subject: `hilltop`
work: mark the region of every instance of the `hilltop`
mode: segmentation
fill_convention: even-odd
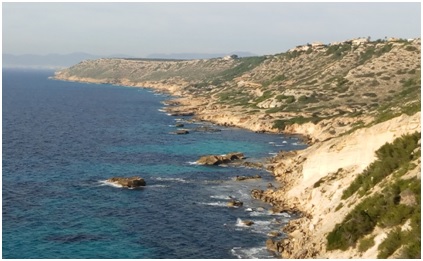
[[[398,257],[415,258],[420,256],[420,200],[421,58],[421,39],[395,39],[371,41],[367,39],[355,39],[327,45],[316,43],[296,47],[284,53],[255,57],[226,56],[222,58],[195,60],[100,59],[85,61],[56,73],[55,79],[153,88],[180,97],[171,102],[167,110],[174,114],[194,114],[197,119],[210,121],[218,124],[242,127],[255,131],[298,133],[307,137],[310,145],[306,150],[289,153],[281,152],[267,165],[280,183],[280,188],[254,192],[255,197],[270,203],[279,210],[296,209],[304,213],[301,218],[293,221],[283,229],[288,235],[288,239],[268,239],[267,247],[287,258],[355,258]],[[357,223],[354,227],[365,226],[355,231],[348,226]]]

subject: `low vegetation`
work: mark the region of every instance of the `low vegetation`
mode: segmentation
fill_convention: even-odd
[[[357,192],[361,196],[362,196],[387,176],[398,170],[408,170],[411,161],[420,158],[420,152],[416,153],[412,152],[421,145],[417,144],[420,139],[420,133],[414,133],[414,134],[401,137],[397,139],[392,143],[383,145],[380,149],[376,151],[377,160],[370,164],[363,173],[359,175],[343,193],[342,199],[346,199]]]
[[[333,250],[337,249],[346,250],[359,242],[358,251],[365,251],[373,244],[370,239],[365,237],[371,234],[376,226],[392,229],[386,239],[378,247],[379,253],[377,258],[386,258],[390,256],[401,247],[403,250],[400,255],[405,258],[415,258],[420,257],[421,229],[421,181],[415,177],[405,179],[401,176],[414,166],[411,162],[420,158],[420,146],[418,142],[420,138],[420,132],[398,138],[391,144],[386,144],[377,151],[378,159],[369,166],[344,192],[343,198],[347,198],[356,192],[362,195],[382,181],[386,183],[379,192],[369,195],[353,208],[351,212],[345,217],[342,223],[336,225],[333,231],[327,235],[327,250]],[[400,229],[409,221],[409,229]],[[391,179],[386,179],[389,175]]]

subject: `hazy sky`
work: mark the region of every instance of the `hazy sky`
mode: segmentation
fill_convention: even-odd
[[[403,38],[421,37],[421,8],[419,2],[409,3],[278,3],[119,3],[22,3],[2,2],[2,40],[3,53],[20,54],[36,54],[84,52],[100,55],[124,54],[142,57],[152,53],[179,53],[183,52],[222,53],[234,51],[248,51],[259,55],[280,53],[298,45],[319,41],[325,43],[369,36],[376,39],[393,36]]]

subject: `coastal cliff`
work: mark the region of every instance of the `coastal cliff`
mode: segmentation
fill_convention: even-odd
[[[421,39],[408,40],[394,39],[390,41],[363,41],[351,40],[328,45],[309,45],[299,46],[284,53],[259,57],[189,60],[102,59],[85,61],[55,74],[55,79],[61,80],[113,84],[149,88],[177,96],[166,109],[171,114],[193,114],[194,118],[224,125],[241,127],[260,132],[290,133],[301,134],[307,137],[310,145],[307,149],[291,153],[281,152],[271,161],[270,168],[280,184],[278,189],[273,188],[257,193],[255,197],[266,201],[281,209],[294,209],[303,213],[302,217],[292,221],[283,229],[288,238],[277,240],[268,239],[268,248],[286,258],[339,258],[420,257],[420,248],[414,246],[421,241],[420,233],[416,238],[415,216],[419,217],[420,197],[415,191],[420,191],[421,69]],[[380,213],[374,216],[363,206],[384,192],[393,190],[393,197],[397,203],[383,211],[395,213],[399,207],[407,213],[394,223],[387,224]],[[386,146],[393,146],[393,155],[405,153],[407,158],[384,173],[383,177],[376,176],[379,170],[371,169],[379,162],[384,162],[385,154],[379,151]],[[359,234],[350,233],[344,223],[349,223],[352,215],[356,220],[364,217],[356,213],[365,213],[373,221]],[[394,232],[403,237],[402,241],[388,245]],[[405,146],[394,145],[402,142],[409,145]],[[366,181],[366,176],[371,178],[371,182]],[[407,237],[411,232],[413,240]],[[406,197],[415,199],[406,201]],[[337,245],[333,241],[342,242]]]

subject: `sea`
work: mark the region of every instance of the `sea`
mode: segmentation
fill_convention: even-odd
[[[2,257],[8,259],[70,259],[200,259],[275,258],[264,246],[268,233],[277,229],[292,218],[286,213],[272,215],[268,204],[250,198],[251,189],[265,189],[269,182],[275,183],[270,173],[263,170],[226,166],[202,166],[194,163],[203,155],[241,152],[251,161],[258,161],[272,156],[282,150],[298,150],[306,147],[299,138],[281,135],[258,133],[236,128],[218,126],[205,122],[192,122],[190,117],[172,117],[163,112],[164,102],[172,97],[156,93],[148,89],[100,84],[75,83],[48,79],[55,74],[49,70],[2,69]],[[141,176],[148,185],[139,189],[127,189],[109,184],[106,179],[116,177]],[[188,129],[205,126],[222,130],[218,132],[191,132],[186,135],[172,135],[178,122]],[[244,205],[238,208],[226,207],[230,197],[243,201]],[[260,174],[262,179],[246,181],[234,181],[235,176],[250,176]],[[251,227],[243,224],[247,219],[255,222]]]

